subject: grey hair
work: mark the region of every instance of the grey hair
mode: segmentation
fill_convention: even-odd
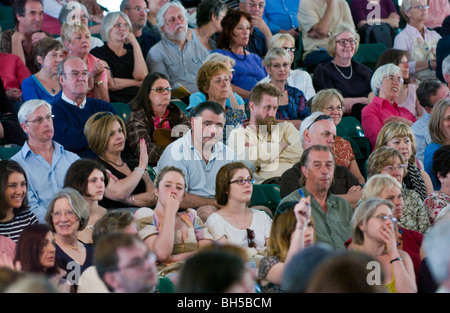
[[[285,58],[290,64],[291,62],[291,56],[285,49],[278,47],[274,47],[270,49],[265,56],[263,61],[263,65],[269,68],[270,68],[274,59],[281,57]]]
[[[203,64],[209,61],[224,62],[230,62],[231,66],[235,66],[236,62],[234,59],[228,56],[215,52],[213,53],[211,53],[204,59]]]
[[[303,144],[303,139],[304,139],[303,135],[305,130],[312,125],[312,124],[316,119],[317,118],[322,115],[326,115],[321,111],[317,111],[312,113],[302,121],[299,131],[301,141]]]
[[[274,47],[281,47],[281,46],[284,42],[285,41],[290,41],[293,45],[295,48],[295,39],[291,34],[287,33],[278,33],[273,36],[272,37],[269,42],[268,47],[270,49]]]
[[[130,25],[130,32],[132,32],[132,24],[127,14],[121,11],[117,11],[115,12],[111,12],[106,15],[103,19],[101,26],[101,30],[100,32],[102,41],[106,43],[107,42],[109,41],[109,35],[110,31],[120,16],[124,18],[126,22]]]
[[[450,55],[446,56],[442,62],[442,75],[448,74],[449,76],[450,74]]]
[[[81,8],[82,9],[83,9],[89,20],[89,13],[85,5],[80,2],[75,1],[71,1],[68,3],[66,4],[62,7],[60,12],[58,18],[59,23],[62,25],[67,22],[67,17],[75,8],[76,7],[69,6],[70,2],[75,2],[78,3]]]
[[[449,269],[450,259],[450,219],[445,219],[433,225],[427,234],[424,239],[423,246],[427,257],[426,261],[435,280],[438,285],[450,277]]]
[[[79,59],[81,61],[85,64],[85,68],[88,69],[88,68],[85,62],[80,58],[76,56],[69,56],[65,58],[58,64],[57,71],[58,78],[64,74],[64,67],[65,63],[69,60],[75,59]]]
[[[376,69],[376,70],[373,74],[371,81],[371,88],[375,95],[375,96],[379,96],[380,88],[382,81],[383,80],[385,76],[390,75],[397,74],[402,75],[402,71],[399,67],[392,63],[388,63],[388,64],[383,65]]]
[[[188,15],[186,8],[179,2],[177,1],[171,1],[173,2],[168,2],[161,7],[158,12],[156,18],[156,25],[159,30],[161,34],[164,38],[165,34],[162,30],[162,28],[165,24],[165,20],[164,17],[168,9],[172,7],[177,7],[181,10],[185,17],[186,19]]]
[[[18,117],[19,124],[25,123],[29,115],[34,113],[36,110],[42,106],[47,106],[50,111],[51,114],[52,110],[52,106],[49,103],[44,100],[38,99],[33,99],[25,102],[21,105],[17,115]]]

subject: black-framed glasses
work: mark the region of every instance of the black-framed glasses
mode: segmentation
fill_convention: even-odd
[[[171,87],[154,87],[156,88],[152,88],[149,90],[153,90],[159,93],[163,93],[164,91],[168,91],[170,92],[174,89]]]
[[[390,216],[383,215],[379,214],[381,215],[376,215],[371,217],[376,218],[379,220],[383,222],[387,221],[388,219],[392,221],[393,224],[397,223],[397,218]]]
[[[295,53],[296,52],[296,48],[294,47],[290,48],[292,47],[284,47],[282,48],[286,50],[286,51]]]
[[[115,115],[111,112],[107,111],[105,112],[99,113],[99,114],[95,116],[94,121],[96,121],[104,117],[104,116],[111,115]]]
[[[355,45],[357,42],[357,40],[353,38],[350,38],[346,39],[342,39],[336,40],[336,43],[338,43],[342,46],[346,46],[347,43],[350,43],[350,45]]]
[[[244,185],[246,183],[253,184],[255,183],[255,179],[253,178],[248,178],[246,179],[239,179],[232,181],[229,182],[229,184],[236,183],[239,185]]]
[[[247,228],[246,231],[247,231],[248,241],[248,247],[252,248],[256,248],[257,246],[255,240],[254,242],[255,236],[254,230]]]
[[[24,122],[26,123],[35,123],[40,125],[41,124],[45,121],[44,120],[50,121],[51,120],[54,118],[54,115],[50,115],[52,114],[48,115],[44,117],[41,117],[43,116],[37,118],[33,120],[27,121]]]
[[[320,115],[314,119],[314,121],[306,128],[307,130],[315,123],[322,120],[332,120],[332,118],[328,115],[323,114],[321,115]]]

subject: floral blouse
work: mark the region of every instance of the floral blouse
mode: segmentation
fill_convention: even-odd
[[[343,166],[348,168],[353,160],[355,160],[355,155],[349,141],[342,138],[343,137],[336,136],[335,141],[332,148],[332,151],[335,157],[335,161],[336,165],[338,165]]]
[[[282,293],[283,291],[280,285],[275,284],[270,282],[266,279],[266,277],[271,268],[276,264],[280,262],[279,258],[273,255],[268,256],[261,259],[258,271],[257,282],[259,283],[261,290],[262,293]]]
[[[440,191],[435,191],[429,195],[424,202],[424,206],[427,211],[429,215],[431,224],[433,225],[436,218],[440,211],[447,206],[450,205],[450,196]]]

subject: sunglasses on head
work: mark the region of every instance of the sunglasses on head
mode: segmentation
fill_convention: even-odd
[[[99,114],[96,117],[95,115],[94,121],[96,121],[104,117],[104,116],[111,115],[115,115],[111,112],[107,111],[108,112],[103,112]]]
[[[312,125],[318,121],[325,120],[332,120],[332,118],[328,115],[323,114],[321,115],[320,115],[316,118],[314,120],[306,129],[308,130]]]

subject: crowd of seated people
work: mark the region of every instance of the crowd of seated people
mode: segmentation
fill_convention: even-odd
[[[381,15],[373,17],[366,1],[324,0],[282,1],[247,0],[233,1],[216,0],[190,1],[122,0],[118,11],[105,11],[94,1],[19,0],[0,4],[12,6],[15,27],[0,32],[0,150],[19,149],[0,161],[0,271],[10,271],[0,279],[0,286],[12,286],[30,273],[40,275],[59,292],[164,292],[160,280],[167,279],[175,291],[206,291],[279,293],[288,292],[293,278],[303,275],[305,290],[319,290],[313,276],[304,274],[344,253],[356,263],[363,254],[381,264],[382,281],[368,292],[414,293],[449,290],[450,275],[437,275],[436,249],[446,270],[450,265],[450,249],[445,241],[450,207],[450,126],[450,59],[441,61],[445,83],[436,79],[436,47],[441,39],[440,30],[450,9],[446,1],[404,0],[399,10],[391,0],[370,1],[371,6],[379,7]],[[374,38],[365,38],[374,23],[384,23],[394,30],[393,45],[379,55],[375,69],[357,59],[358,48]],[[342,272],[336,292],[349,290],[360,283],[358,276]],[[126,223],[110,230],[111,212],[126,212]],[[263,187],[273,187],[280,200],[257,202],[268,195]],[[357,141],[347,132],[351,121],[356,120]],[[217,260],[215,266],[193,266],[211,259]],[[361,160],[362,139],[369,154]],[[297,258],[310,258],[299,265]],[[80,275],[71,274],[74,265]],[[195,277],[199,286],[191,286]],[[333,284],[322,290],[332,291]]]

